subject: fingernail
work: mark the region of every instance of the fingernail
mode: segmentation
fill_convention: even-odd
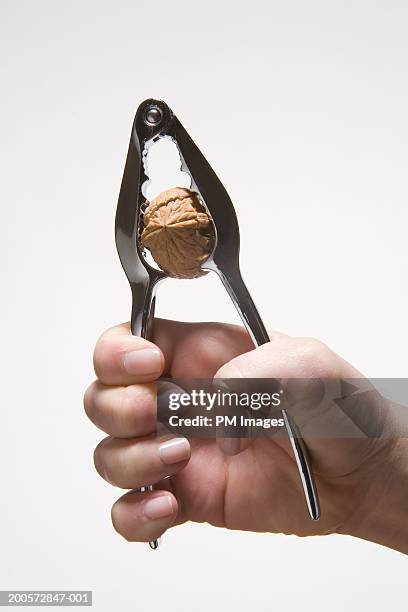
[[[159,454],[162,461],[166,464],[172,464],[180,462],[185,460],[189,458],[190,454],[190,446],[188,440],[185,438],[176,438],[163,443],[159,447]]]
[[[134,374],[144,375],[155,374],[160,372],[162,368],[162,363],[160,351],[154,348],[147,348],[144,349],[133,351],[126,353],[124,357],[124,368],[129,374],[136,375]]]
[[[147,518],[152,520],[156,520],[171,515],[174,511],[171,497],[168,495],[162,495],[146,501],[144,507],[144,513]]]
[[[238,454],[240,450],[240,440],[236,438],[218,438],[217,443],[220,448],[225,455],[232,456]]]

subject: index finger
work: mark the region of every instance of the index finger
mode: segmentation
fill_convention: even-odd
[[[100,382],[106,385],[128,385],[143,382],[152,382],[161,376],[164,366],[164,357],[160,349],[153,343],[143,338],[131,334],[129,323],[125,323],[111,328],[102,334],[97,342],[94,352],[94,367],[96,375]]]

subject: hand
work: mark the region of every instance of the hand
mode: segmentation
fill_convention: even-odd
[[[95,370],[98,380],[87,389],[84,400],[86,413],[95,424],[109,435],[96,448],[94,458],[97,471],[108,482],[124,489],[134,489],[150,483],[156,484],[153,492],[130,491],[120,498],[111,509],[114,528],[129,541],[149,541],[157,538],[170,527],[187,521],[204,522],[231,529],[294,534],[301,536],[335,533],[346,533],[380,542],[401,550],[408,547],[396,530],[386,524],[384,517],[389,511],[390,498],[384,496],[384,483],[390,484],[400,472],[398,457],[405,442],[400,441],[397,453],[394,439],[307,439],[322,510],[322,518],[317,523],[310,520],[306,507],[296,465],[287,438],[256,438],[240,452],[231,456],[213,440],[174,438],[156,432],[156,381],[163,373],[176,378],[246,377],[281,378],[362,378],[358,371],[317,340],[272,333],[270,342],[254,350],[246,332],[241,327],[219,324],[188,324],[156,319],[154,343],[131,335],[128,323],[109,329],[98,341],[94,355]]]

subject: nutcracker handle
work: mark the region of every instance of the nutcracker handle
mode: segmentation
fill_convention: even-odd
[[[258,311],[242,278],[238,263],[222,262],[222,266],[217,265],[213,260],[205,264],[206,269],[212,270],[217,273],[231,298],[256,348],[270,341],[269,337]],[[311,466],[307,447],[295,423],[286,410],[282,410],[285,426],[291,445],[310,518],[315,521],[320,520],[320,507],[318,494]]]
[[[152,339],[153,335],[153,326],[156,296],[156,291],[161,277],[155,276],[150,276],[147,282],[131,283],[132,297],[131,330],[133,335],[142,337],[148,340]],[[149,542],[150,549],[156,550],[160,544],[160,538]],[[139,492],[143,493],[154,490],[152,485],[146,485],[139,488]]]
[[[132,334],[146,339],[151,341],[153,333],[153,326],[157,287],[162,277],[149,276],[147,282],[131,283],[132,299],[131,328]]]

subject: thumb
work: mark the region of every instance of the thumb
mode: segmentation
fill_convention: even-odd
[[[290,403],[289,410],[308,445],[312,461],[321,471],[331,475],[340,475],[348,473],[360,465],[370,452],[371,446],[370,437],[365,436],[361,421],[364,415],[370,415],[370,422],[377,424],[382,430],[384,417],[384,405],[375,393],[352,395],[351,401],[339,407],[334,400],[343,394],[339,392],[343,380],[357,379],[356,383],[359,387],[368,383],[358,371],[318,340],[307,338],[280,337],[268,343],[236,357],[219,369],[216,378],[251,378],[278,379],[282,384],[286,400]],[[240,452],[248,446],[249,439],[227,442],[233,453]],[[285,441],[276,439],[277,443],[281,444]],[[223,450],[224,441],[220,445]]]
[[[268,347],[266,351],[270,350],[269,343],[260,347],[256,348],[235,357],[218,369],[214,377],[216,379],[262,378],[267,378],[271,376],[270,371],[267,367],[261,367],[265,362],[263,354],[266,349],[262,347]],[[234,437],[217,437],[217,443],[222,452],[227,455],[235,455],[243,451],[250,445],[251,441],[249,437],[242,438]],[[269,332],[269,336],[272,342],[289,338],[284,333],[275,332]]]
[[[267,378],[275,376],[275,370],[282,371],[282,367],[287,370],[285,366],[286,359],[294,351],[288,351],[290,346],[296,339],[277,331],[267,331],[271,341],[244,353],[240,354],[221,366],[215,374],[215,378]],[[291,373],[293,368],[291,367]]]

